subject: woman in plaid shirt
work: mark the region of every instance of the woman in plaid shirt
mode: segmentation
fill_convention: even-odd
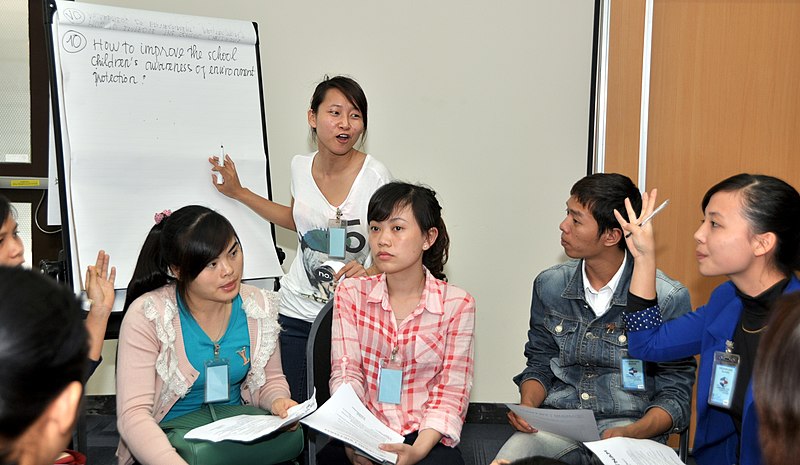
[[[380,187],[371,198],[368,209],[369,241],[375,263],[381,274],[374,276],[344,279],[336,289],[332,333],[332,363],[331,392],[346,383],[351,385],[364,404],[385,424],[406,437],[405,444],[384,444],[381,449],[397,453],[397,465],[422,464],[464,464],[458,445],[467,408],[473,373],[473,340],[475,301],[468,293],[446,282],[443,268],[448,256],[449,240],[434,191],[426,187],[395,182]],[[367,465],[373,463],[350,447],[337,444],[322,450],[320,463],[348,463]]]

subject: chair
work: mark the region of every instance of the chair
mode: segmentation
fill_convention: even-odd
[[[679,449],[678,454],[681,461],[685,464],[687,463],[689,449],[689,445],[690,427],[688,427],[680,433],[679,442]]]
[[[677,441],[678,446],[677,453],[682,463],[686,464],[687,462],[689,451],[690,434],[691,424],[685,428],[685,429],[678,433],[674,433],[669,436],[668,444],[674,448],[675,441],[674,440],[676,434],[678,436]]]
[[[690,437],[690,431],[692,426],[690,421],[690,423],[684,430],[679,433],[679,445],[678,454],[680,459],[683,463],[687,463],[689,451]],[[697,386],[695,384],[694,391],[695,391],[690,399],[689,411],[694,415],[694,410],[692,407],[693,400],[696,395]]]
[[[311,327],[306,349],[307,371],[307,398],[311,398],[316,388],[316,401],[319,406],[330,398],[329,382],[331,374],[331,363],[330,359],[331,347],[332,308],[334,303],[330,300],[321,310]],[[316,453],[330,441],[328,436],[309,428],[306,435],[305,465],[316,465]]]

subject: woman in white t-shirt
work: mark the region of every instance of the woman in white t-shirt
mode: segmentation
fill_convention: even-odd
[[[336,76],[322,80],[315,89],[308,112],[308,122],[319,149],[315,153],[294,156],[291,166],[291,185],[292,201],[290,206],[281,205],[258,195],[241,185],[232,159],[226,155],[224,166],[220,166],[218,157],[209,157],[212,171],[220,173],[224,180],[222,184],[213,183],[219,192],[244,204],[270,222],[297,232],[299,243],[297,255],[281,284],[281,304],[279,321],[283,329],[280,339],[283,367],[294,400],[305,401],[306,381],[305,347],[312,323],[323,305],[332,297],[335,284],[340,278],[366,275],[371,264],[367,234],[367,205],[373,192],[391,180],[391,174],[382,163],[357,149],[356,145],[367,131],[367,99],[360,85],[350,77]]]

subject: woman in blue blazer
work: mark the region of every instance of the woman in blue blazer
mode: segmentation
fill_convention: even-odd
[[[753,400],[751,377],[760,336],[767,323],[773,302],[782,294],[800,290],[800,283],[793,273],[800,268],[800,195],[795,188],[776,178],[762,175],[740,174],[719,182],[707,192],[702,203],[704,217],[701,226],[694,234],[699,271],[704,276],[726,276],[730,279],[715,289],[707,304],[682,317],[662,324],[655,299],[655,250],[652,227],[649,223],[640,227],[641,220],[654,211],[656,192],[643,195],[643,211],[638,218],[628,205],[629,224],[617,213],[622,228],[631,235],[626,240],[636,263],[631,283],[627,321],[629,356],[646,360],[662,362],[700,354],[697,396],[697,422],[693,454],[699,465],[761,464],[762,460],[758,439],[758,421]]]

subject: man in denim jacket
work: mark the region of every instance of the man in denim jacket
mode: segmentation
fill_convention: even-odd
[[[659,364],[645,363],[645,390],[624,390],[621,381],[621,358],[626,357],[627,337],[622,316],[629,298],[628,292],[634,261],[627,251],[622,231],[613,215],[614,208],[626,216],[624,200],[629,197],[635,211],[641,211],[641,195],[631,179],[618,174],[595,174],[582,179],[573,186],[567,204],[567,215],[560,225],[562,248],[572,260],[545,270],[535,279],[532,298],[529,339],[525,346],[527,366],[514,380],[520,387],[521,405],[557,409],[593,409],[601,438],[620,436],[636,438],[652,438],[663,442],[669,433],[682,431],[688,426],[695,367],[694,359]],[[526,421],[509,411],[509,421],[517,430],[498,453],[497,459],[513,460],[533,456],[548,456],[573,464],[600,463],[589,450],[576,441],[532,428]],[[665,320],[675,318],[691,310],[688,292],[684,286],[658,271],[657,278],[658,301]]]

